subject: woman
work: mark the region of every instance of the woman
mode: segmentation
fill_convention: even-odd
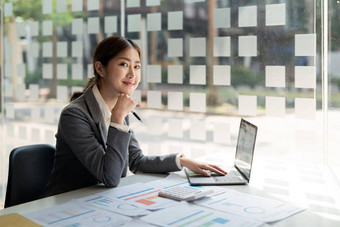
[[[61,114],[58,127],[54,168],[45,192],[43,196],[49,196],[101,183],[108,187],[114,187],[118,185],[121,177],[126,177],[127,167],[133,172],[145,172],[162,173],[179,170],[185,166],[193,171],[209,176],[208,170],[224,175],[224,171],[216,166],[194,161],[179,154],[173,154],[162,156],[144,156],[132,131],[129,127],[128,114],[140,105],[130,96],[139,84],[141,74],[140,49],[134,42],[126,38],[116,36],[112,36],[101,41],[96,48],[93,59],[94,77],[90,79],[86,87],[82,93],[73,95],[70,104],[64,108]]]

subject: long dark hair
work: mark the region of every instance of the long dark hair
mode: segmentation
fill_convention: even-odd
[[[97,46],[94,52],[93,59],[93,68],[94,76],[89,79],[87,84],[82,92],[74,92],[71,97],[70,100],[71,102],[83,94],[86,89],[91,86],[99,83],[101,77],[97,72],[95,68],[95,64],[98,60],[105,67],[107,66],[108,62],[122,51],[126,49],[127,48],[132,48],[136,49],[140,58],[140,49],[136,43],[129,39],[124,37],[116,36],[111,36],[102,40]]]

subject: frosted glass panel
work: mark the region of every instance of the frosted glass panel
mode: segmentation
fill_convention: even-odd
[[[68,87],[66,86],[57,86],[57,98],[60,102],[61,101],[67,102],[69,98],[68,95]]]
[[[16,87],[16,98],[17,100],[23,102],[21,101],[25,101],[25,84],[18,84]]]
[[[72,79],[75,80],[83,80],[83,65],[81,64],[72,64]]]
[[[190,138],[194,140],[199,140],[203,141],[206,140],[206,129],[205,122],[200,120],[191,120],[190,131]]]
[[[146,121],[147,126],[150,131],[151,134],[154,135],[161,135],[163,131],[162,128],[163,130],[164,125],[162,119],[162,118],[155,116],[153,116],[152,119],[147,119],[147,123]]]
[[[162,22],[161,13],[153,13],[151,14],[147,14],[147,31],[159,31],[161,30],[161,26]]]
[[[95,17],[91,18],[88,18],[88,26],[87,28],[88,34],[95,34],[99,33],[100,23],[99,25],[100,20],[99,22],[99,17]]]
[[[159,6],[160,4],[160,0],[146,0],[146,6]]]
[[[29,97],[32,99],[38,99],[39,97],[39,86],[36,84],[30,84],[29,87]]]
[[[128,26],[127,28],[128,32],[139,32],[141,29],[141,14],[136,14],[134,15],[127,15],[127,20]]]
[[[77,18],[75,19],[73,19],[72,22],[72,34],[74,35],[78,35],[83,34],[83,19]]]
[[[240,115],[252,116],[256,116],[257,112],[257,97],[255,96],[240,95],[239,97],[238,110]]]
[[[177,11],[173,12],[168,12],[168,30],[182,30],[183,28],[183,11]]]
[[[171,84],[182,84],[183,82],[183,66],[179,65],[172,65],[168,66],[168,83]]]
[[[11,103],[7,103],[6,105],[5,112],[6,113],[6,117],[10,119],[14,119],[15,117],[15,111],[14,107]]]
[[[117,16],[106,16],[104,20],[104,27],[105,25],[104,29],[105,33],[117,33]]]
[[[83,11],[83,0],[72,0],[71,8],[72,12]]]
[[[214,27],[217,28],[229,28],[230,26],[230,8],[222,8],[218,9],[215,9],[214,12]]]
[[[285,67],[283,66],[266,66],[265,71],[265,83],[266,87],[285,87]]]
[[[230,124],[224,123],[222,123],[218,122],[220,123],[214,123],[213,140],[213,141],[217,143],[228,144],[231,142],[231,135],[230,128]]]
[[[26,76],[26,64],[19,64],[18,63],[17,68],[18,77],[25,78]]]
[[[239,27],[253,27],[257,26],[257,6],[247,6],[243,7],[239,7],[239,18],[238,16]]]
[[[67,42],[57,42],[57,57],[67,57]]]
[[[13,68],[12,64],[8,63],[6,63],[5,66],[5,77],[12,77],[12,66]]]
[[[295,87],[300,88],[315,88],[316,84],[316,68],[313,66],[296,66],[295,69]]]
[[[255,36],[239,36],[239,56],[243,57],[250,56],[257,56],[257,37]]]
[[[226,57],[230,56],[230,37],[214,37],[214,48],[213,52],[215,57],[221,56],[222,57]]]
[[[285,25],[286,23],[286,5],[284,4],[272,4],[270,5],[266,5],[266,10],[265,14],[266,18],[265,20],[266,22],[266,26],[270,26]]]
[[[45,36],[51,36],[52,34],[53,29],[53,25],[52,21],[43,21],[42,24],[42,34]]]
[[[206,84],[206,66],[204,65],[191,65],[190,68],[190,84],[202,85]]]
[[[29,22],[30,34],[33,36],[38,36],[39,34],[39,23],[36,21],[32,21],[34,22]]]
[[[88,6],[87,4],[88,8],[88,11],[98,10],[99,8],[99,1],[101,0],[87,0],[88,2],[87,1]]]
[[[31,42],[29,46],[28,47],[28,52],[31,58],[32,57],[39,57],[39,44],[36,42]]]
[[[193,57],[205,57],[206,55],[206,39],[204,38],[191,38],[190,41],[190,56]]]
[[[160,109],[161,107],[161,92],[159,91],[148,91],[147,94],[147,107],[149,108],[153,108]]]
[[[10,98],[14,97],[13,96],[13,88],[12,84],[7,84],[9,83],[5,84],[5,97]]]
[[[67,0],[57,0],[56,2],[57,6],[56,4],[56,11],[59,13],[68,11],[67,10]]]
[[[43,54],[42,56],[45,57],[52,57],[52,47],[53,49],[52,44],[52,42],[45,42],[42,44]]]
[[[190,111],[197,112],[205,112],[206,110],[206,94],[202,93],[190,93]]]
[[[183,138],[183,120],[179,119],[169,119],[168,122],[169,125],[168,134],[169,137],[178,138]]]
[[[214,65],[213,68],[213,84],[216,85],[230,85],[230,81],[231,71],[230,66]]]
[[[24,22],[19,22],[16,24],[17,28],[17,33],[18,37],[25,37],[26,35],[26,23]]]
[[[83,42],[78,41],[74,41],[73,43],[72,41],[72,57],[82,57],[83,55]]]
[[[42,13],[44,14],[48,14],[52,13],[52,0],[42,0]]]
[[[267,96],[266,99],[266,114],[267,116],[280,117],[284,117],[285,113],[285,98],[283,97],[271,97]]]
[[[127,8],[136,7],[140,7],[140,0],[126,0],[126,6]]]
[[[53,75],[53,68],[52,64],[46,63],[47,64],[43,64],[43,78],[46,79],[52,79]]]
[[[147,68],[147,81],[150,83],[161,83],[161,66],[159,65],[148,65]]]
[[[179,38],[174,38],[176,39],[168,39],[168,56],[171,57],[179,57],[183,56],[183,39]]]
[[[301,98],[296,98],[295,101],[295,114],[296,118],[302,119],[306,119],[311,120],[315,119],[316,109],[316,101],[315,99]]]
[[[57,74],[57,79],[59,79],[66,80],[67,78],[67,64],[57,64],[57,71],[56,76]]]
[[[295,36],[295,55],[298,56],[315,56],[316,54],[316,34],[298,34],[296,35]]]
[[[173,110],[182,111],[183,109],[183,93],[181,92],[168,92],[168,108],[169,110]]]
[[[5,3],[4,6],[4,17],[9,17],[13,15],[13,3]]]

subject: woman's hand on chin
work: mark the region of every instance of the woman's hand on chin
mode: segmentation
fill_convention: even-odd
[[[123,124],[125,118],[132,110],[140,105],[137,101],[132,99],[131,96],[123,93],[122,93],[120,94],[119,95],[117,101],[114,107],[111,112],[112,113],[111,118],[111,122],[124,125]]]

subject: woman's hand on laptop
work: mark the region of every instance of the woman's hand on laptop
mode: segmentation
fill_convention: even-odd
[[[203,162],[199,162],[192,159],[187,158],[182,155],[180,158],[180,162],[182,166],[182,167],[186,167],[192,171],[196,173],[198,173],[208,177],[212,175],[208,172],[205,170],[208,170],[212,172],[214,172],[220,175],[224,175],[228,173],[216,165],[208,164]]]

